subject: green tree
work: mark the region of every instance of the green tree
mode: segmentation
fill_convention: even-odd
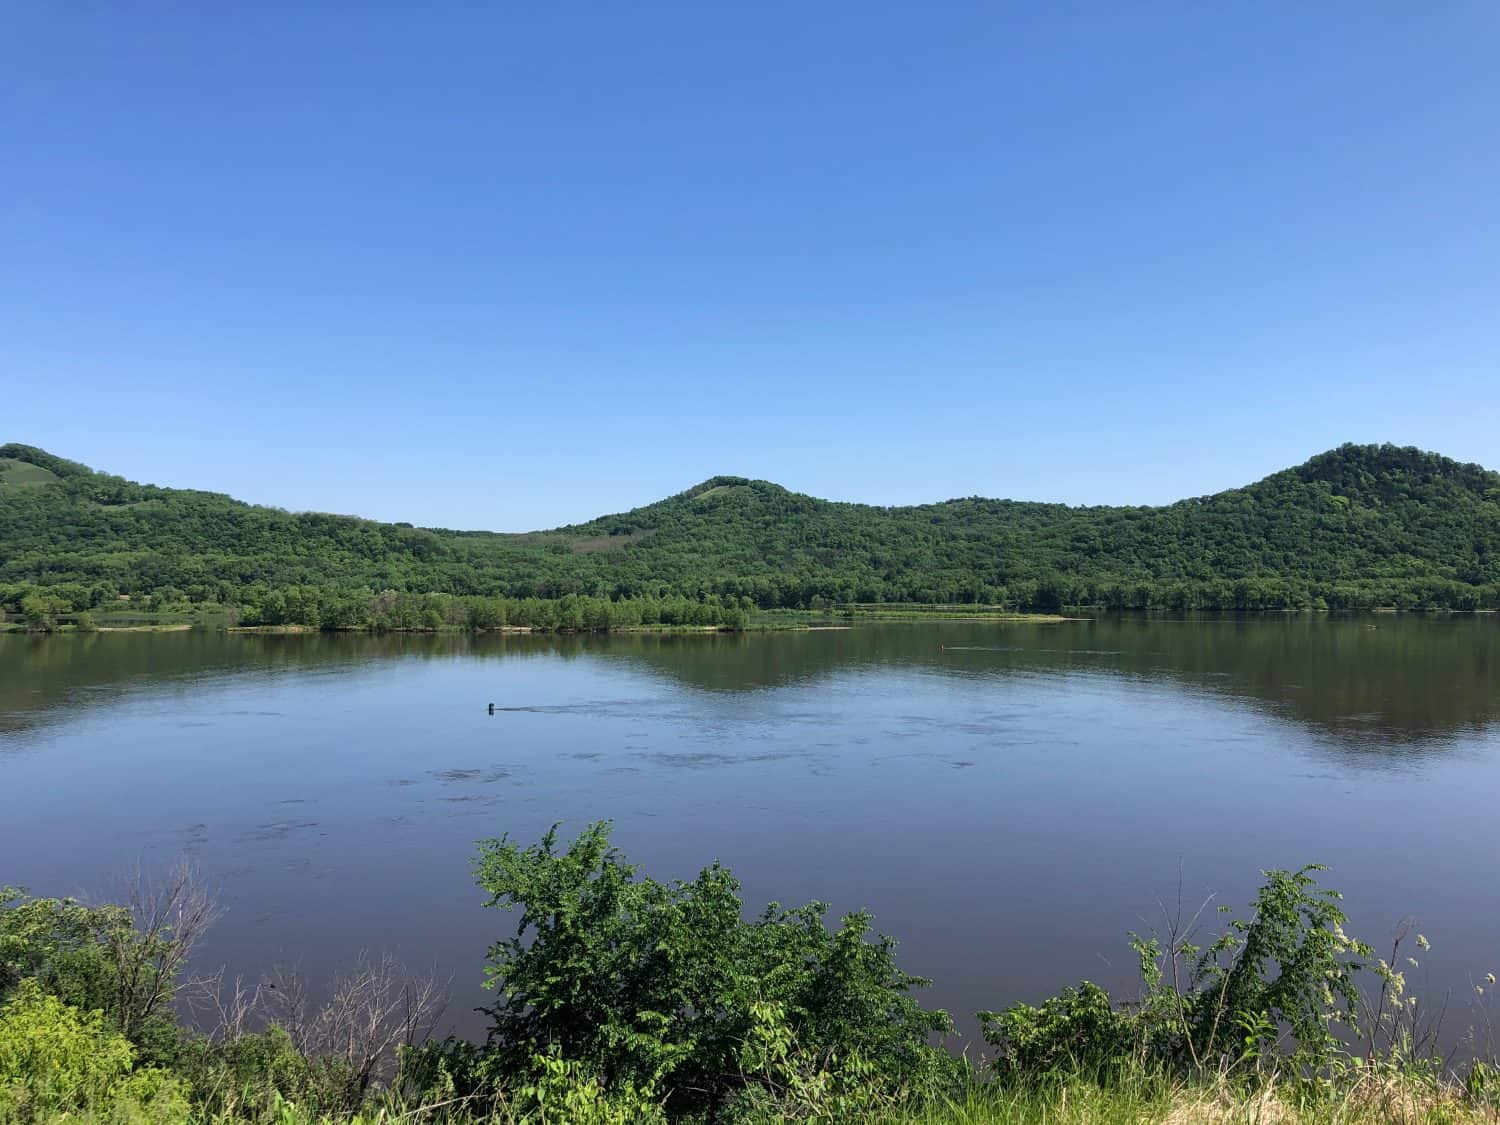
[[[49,631],[56,626],[56,615],[60,610],[58,600],[48,595],[33,593],[23,598],[20,604],[21,612],[28,628],[41,631]]]

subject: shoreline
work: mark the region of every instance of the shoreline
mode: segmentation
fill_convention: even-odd
[[[410,628],[362,626],[335,629],[312,625],[227,625],[223,616],[183,621],[181,613],[169,614],[174,620],[125,624],[98,623],[85,629],[66,621],[39,628],[18,620],[0,620],[0,634],[51,635],[85,635],[95,633],[173,633],[193,631],[258,635],[347,634],[585,635],[630,634],[688,635],[751,633],[848,631],[864,624],[930,624],[941,623],[982,624],[1057,624],[1092,621],[1122,615],[1164,622],[1225,619],[1313,617],[1327,618],[1373,616],[1494,617],[1500,610],[1411,609],[1398,607],[1378,607],[1357,610],[1301,609],[1150,611],[1143,610],[1043,613],[965,611],[954,607],[913,605],[911,609],[892,608],[833,611],[789,609],[763,610],[741,625],[638,624],[601,628],[554,628],[524,625],[466,626],[462,625]]]

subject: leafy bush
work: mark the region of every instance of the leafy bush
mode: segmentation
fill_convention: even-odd
[[[1370,947],[1345,935],[1339,892],[1318,888],[1313,873],[1325,869],[1313,864],[1296,871],[1270,870],[1256,898],[1251,919],[1231,921],[1227,932],[1201,952],[1188,939],[1179,940],[1166,951],[1168,962],[1193,958],[1181,1042],[1174,1046],[1180,1058],[1185,1053],[1198,1065],[1221,1056],[1257,1059],[1276,1051],[1284,1028],[1294,1046],[1290,1053],[1294,1066],[1323,1067],[1340,1045],[1333,1026],[1357,1022],[1359,998],[1355,975],[1367,966]],[[1166,1000],[1158,1005],[1170,1012],[1175,994],[1164,979],[1147,979]]]
[[[990,1063],[996,1075],[1006,1080],[1025,1079],[1052,1072],[1081,1073],[1104,1076],[1138,1051],[1139,1028],[1128,1014],[1116,1009],[1106,990],[1087,980],[1036,1006],[1016,1004],[1000,1012],[979,1012],[984,1040],[997,1052]]]
[[[533,1060],[536,1078],[515,1091],[511,1107],[522,1125],[565,1122],[569,1125],[652,1125],[667,1119],[650,1086],[641,1089],[628,1082],[609,1090],[589,1068],[575,1060],[564,1059],[555,1050]]]
[[[168,1123],[188,1120],[189,1107],[185,1085],[170,1073],[154,1068],[131,1070],[136,1051],[125,1037],[107,1031],[102,1011],[83,1013],[45,992],[35,980],[25,980],[0,1011],[0,1120],[23,1122],[46,1120],[57,1114],[88,1113],[108,1121]]]
[[[83,1010],[107,1009],[114,1004],[118,995],[118,973],[102,935],[115,926],[128,924],[128,915],[120,906],[90,907],[72,899],[31,898],[18,888],[0,887],[0,1001],[14,992],[24,980],[34,979],[42,989]]]
[[[150,1063],[168,1063],[178,1049],[181,1037],[172,1007],[180,972],[198,938],[218,914],[213,899],[196,886],[191,868],[182,865],[157,885],[138,875],[130,885],[130,905],[88,905],[73,899],[32,898],[16,887],[0,887],[0,1000],[25,980],[33,980],[47,992],[84,1011],[101,1010],[112,1028],[123,1034]]]
[[[806,1060],[828,1072],[858,1059],[867,1084],[886,1092],[932,1086],[954,1075],[954,1060],[928,1040],[952,1027],[946,1012],[922,1010],[909,991],[926,983],[895,968],[890,939],[869,940],[870,918],[855,912],[830,931],[821,902],[786,911],[773,903],[753,922],[743,920],[738,881],[717,863],[689,882],[662,883],[642,876],[609,843],[609,825],[602,823],[588,827],[564,852],[555,850],[556,828],[528,849],[504,839],[482,842],[475,873],[493,905],[522,910],[516,935],[491,947],[488,985],[501,993],[478,1072],[502,1082],[536,1074],[536,1059],[554,1051],[589,1068],[608,1091],[666,1089],[672,1111],[715,1111],[748,1085],[766,1085],[765,1076],[744,1073],[742,1051],[764,1019],[763,1003],[772,1003]]]
[[[349,1068],[341,1060],[309,1056],[298,1050],[287,1030],[274,1024],[263,1031],[239,1035],[228,1042],[215,1042],[200,1036],[184,1041],[173,1068],[190,1085],[194,1104],[208,1114],[233,1119],[239,1114],[255,1120],[274,1115],[282,1104],[294,1104],[317,1115],[347,1113],[359,1108],[361,1097],[350,1095],[353,1084]]]
[[[1357,974],[1367,966],[1368,946],[1346,936],[1338,892],[1317,888],[1313,873],[1323,869],[1313,865],[1296,871],[1267,870],[1249,920],[1232,920],[1221,935],[1202,948],[1178,927],[1164,937],[1131,937],[1140,960],[1144,995],[1133,1004],[1117,1008],[1104,990],[1088,981],[1036,1006],[1014,1005],[1001,1012],[980,1012],[984,1038],[998,1052],[992,1064],[1000,1075],[1013,1076],[1076,1068],[1099,1073],[1130,1060],[1178,1072],[1228,1071],[1269,1060],[1305,1073],[1329,1066],[1340,1046],[1334,1028],[1341,1023],[1354,1029],[1358,1019]]]

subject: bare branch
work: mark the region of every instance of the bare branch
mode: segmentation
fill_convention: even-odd
[[[196,1024],[203,1029],[211,1040],[222,1045],[231,1045],[258,1028],[263,1020],[263,984],[248,988],[242,975],[229,981],[222,966],[213,974],[192,979],[181,991]]]
[[[104,935],[118,974],[118,1004],[122,1031],[128,1036],[138,1031],[148,1019],[173,1003],[181,986],[180,978],[204,932],[223,914],[216,897],[204,884],[196,866],[182,859],[162,879],[153,879],[138,865],[126,881],[123,915]]]
[[[362,953],[351,971],[335,978],[330,999],[314,1012],[310,1006],[305,981],[295,970],[277,969],[262,988],[271,1019],[287,1031],[299,1051],[311,1057],[337,1058],[348,1064],[357,1092],[362,1094],[375,1081],[393,1076],[401,1047],[418,1044],[429,1036],[447,1007],[446,990],[431,976],[417,976],[408,972],[393,956]]]

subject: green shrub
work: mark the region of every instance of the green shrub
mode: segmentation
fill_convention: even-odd
[[[1141,1010],[1148,1033],[1156,1034],[1153,1050],[1168,1061],[1198,1069],[1283,1060],[1302,1071],[1326,1067],[1341,1046],[1335,1028],[1340,1024],[1354,1028],[1360,1007],[1356,976],[1368,966],[1369,946],[1346,935],[1340,893],[1317,887],[1314,873],[1326,869],[1311,864],[1297,871],[1268,870],[1248,920],[1232,920],[1221,936],[1201,950],[1188,936],[1170,935],[1166,946],[1133,935],[1147,989]]]
[[[555,1050],[532,1060],[536,1078],[516,1090],[512,1103],[519,1125],[543,1125],[549,1121],[571,1125],[651,1125],[667,1121],[664,1112],[650,1087],[639,1088],[628,1082],[608,1088],[591,1069],[575,1060],[564,1059]]]
[[[488,985],[500,993],[486,1050],[477,1059],[456,1057],[449,1071],[468,1069],[501,1086],[537,1078],[536,1059],[553,1051],[588,1068],[607,1091],[665,1089],[672,1112],[714,1112],[748,1085],[765,1081],[743,1071],[741,1050],[756,1034],[758,1003],[774,1003],[804,1057],[816,1068],[830,1071],[857,1058],[868,1086],[888,1091],[930,1087],[952,1079],[958,1064],[928,1039],[952,1028],[946,1012],[923,1010],[909,992],[925,982],[895,968],[891,940],[869,938],[870,918],[855,912],[830,930],[821,902],[786,911],[773,903],[753,922],[743,920],[738,881],[718,863],[702,870],[692,882],[662,883],[639,875],[610,844],[608,824],[594,824],[559,853],[554,829],[538,844],[524,849],[505,839],[482,842],[475,874],[495,905],[522,911],[516,935],[491,947]]]
[[[281,1104],[294,1104],[316,1116],[349,1113],[361,1105],[350,1068],[343,1060],[304,1056],[296,1047],[287,1031],[275,1024],[260,1032],[243,1034],[224,1044],[199,1037],[185,1041],[173,1068],[191,1085],[195,1105],[209,1114],[228,1116],[237,1114],[256,1119],[274,1115]]]
[[[1181,1074],[1221,1073],[1267,1063],[1303,1074],[1330,1067],[1341,1045],[1335,1030],[1340,1024],[1357,1031],[1359,1000],[1355,977],[1367,966],[1368,946],[1345,935],[1338,892],[1317,888],[1313,873],[1322,869],[1313,865],[1296,871],[1267,870],[1249,920],[1232,920],[1217,938],[1201,948],[1183,931],[1148,938],[1130,935],[1139,958],[1144,992],[1138,1001],[1119,1008],[1104,990],[1086,981],[1037,1006],[1015,1005],[1000,1012],[980,1012],[984,1038],[998,1052],[992,1064],[1000,1075],[1015,1076],[1067,1070],[1101,1076],[1130,1062]]]
[[[108,1009],[114,1004],[118,995],[118,973],[102,934],[114,927],[129,924],[128,913],[118,906],[90,907],[72,899],[31,898],[18,888],[0,887],[0,1001],[12,994],[25,979],[34,979],[42,989],[83,1010]]]
[[[184,1084],[168,1072],[154,1068],[131,1070],[136,1052],[127,1039],[106,1029],[102,1011],[83,1013],[48,994],[33,980],[25,980],[0,1011],[0,1119],[21,1122],[42,1121],[59,1114],[86,1113],[107,1121],[169,1123],[187,1121],[190,1111]]]
[[[1086,980],[1078,986],[1068,988],[1037,1006],[1015,1004],[1000,1012],[978,1012],[983,1038],[996,1052],[990,1063],[996,1075],[1005,1080],[1025,1079],[1052,1072],[1103,1075],[1125,1063],[1136,1051],[1140,1031],[1130,1016],[1116,1008],[1105,990]]]
[[[33,898],[13,886],[0,888],[0,1000],[29,978],[45,991],[84,1011],[101,1010],[112,1029],[124,1033],[146,1062],[169,1064],[179,1047],[180,1035],[171,1006],[178,972],[195,937],[212,912],[191,919],[171,907],[188,903],[177,892],[188,884],[177,880],[166,885],[172,895],[154,900],[154,929],[138,930],[130,909],[116,905],[91,906],[70,898]]]

